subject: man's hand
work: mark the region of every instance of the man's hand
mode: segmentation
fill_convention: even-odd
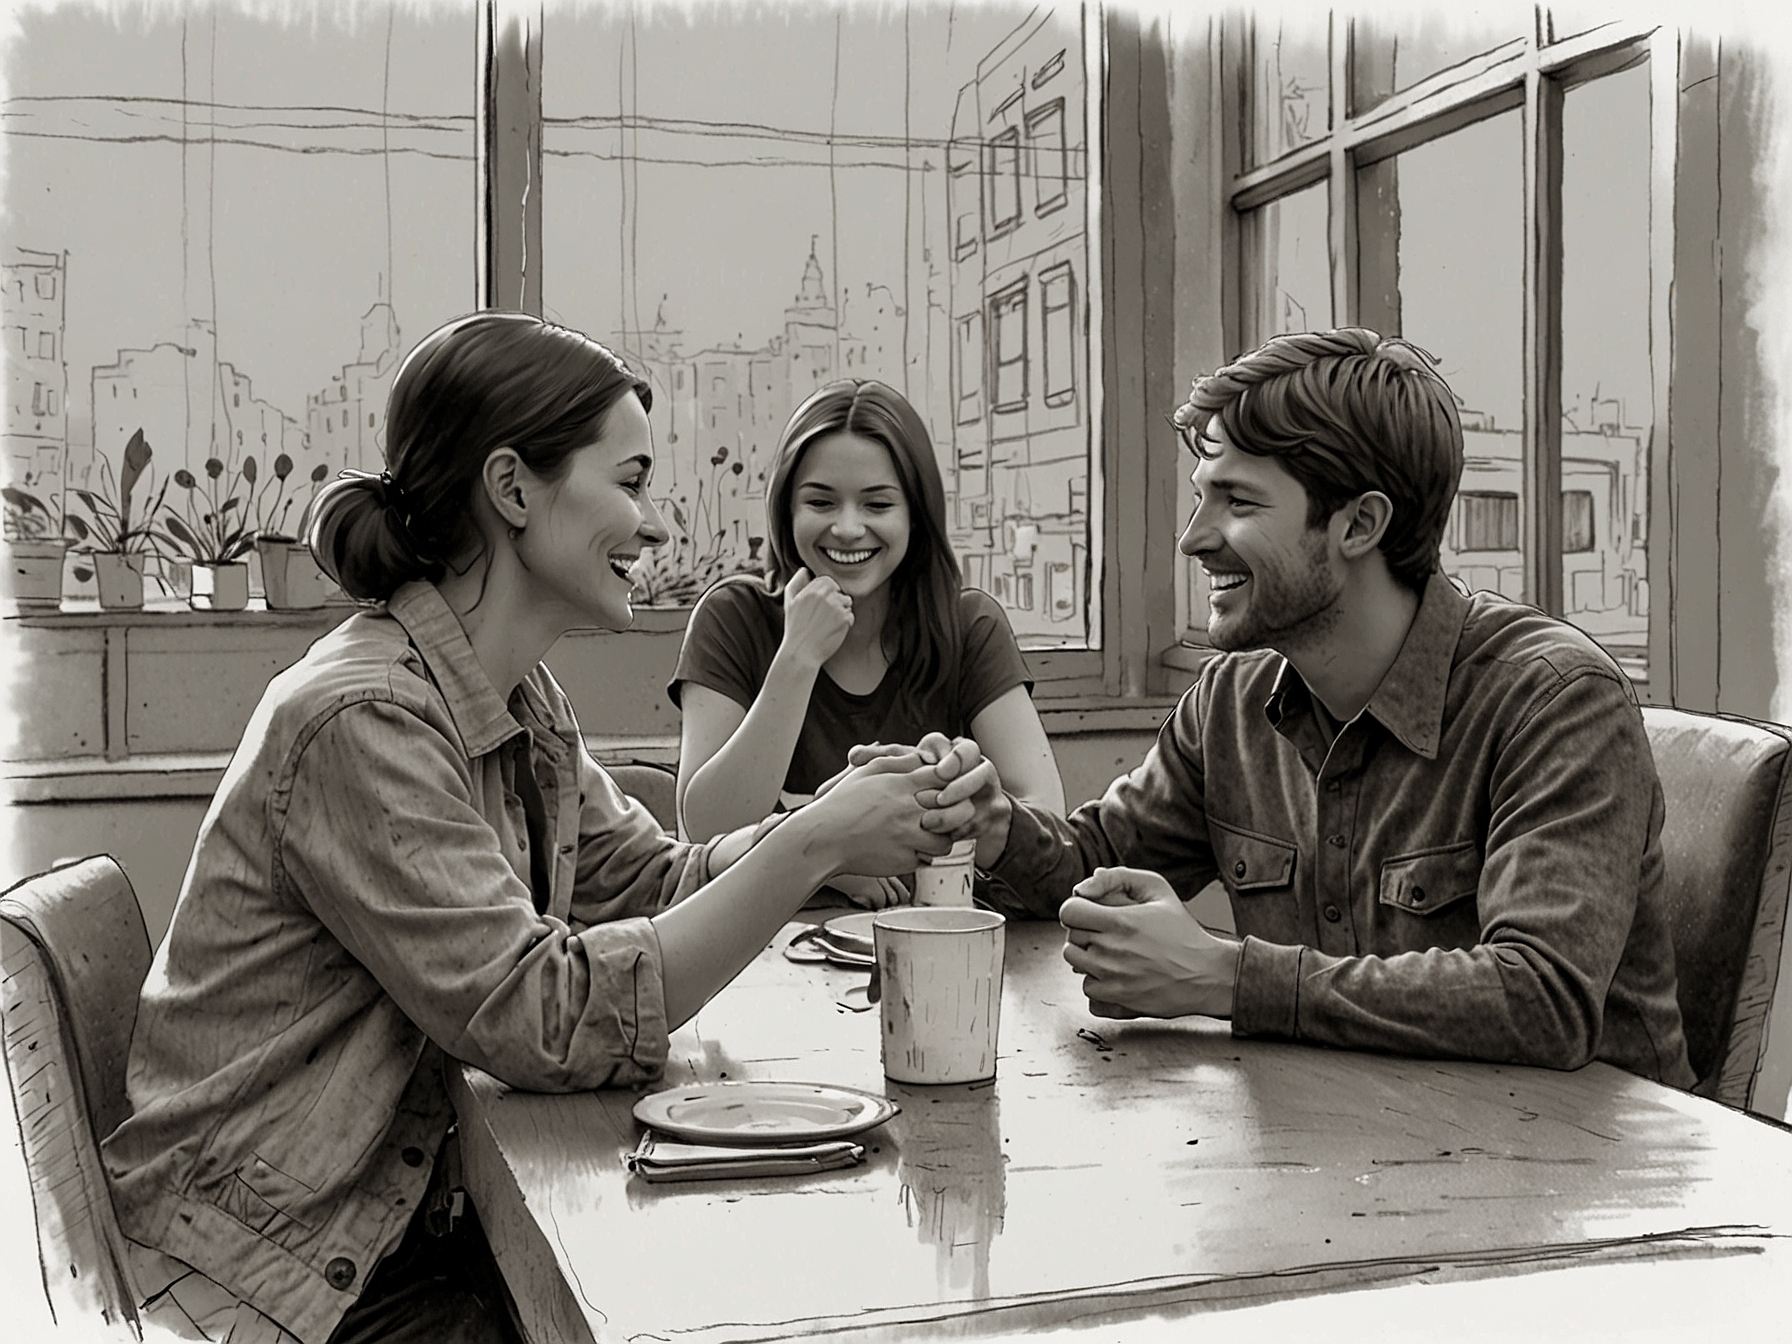
[[[1066,932],[1065,961],[1081,976],[1092,1014],[1105,1017],[1173,1017],[1191,1014],[1231,1017],[1240,946],[1210,934],[1186,909],[1167,881],[1156,873],[1128,868],[1100,868],[1076,887],[1059,911]]]
[[[916,795],[927,810],[922,824],[954,843],[966,839],[977,839],[974,861],[979,868],[992,868],[1006,847],[1012,806],[993,763],[984,758],[976,742],[968,737],[949,739],[942,734],[930,733],[914,748],[925,757],[938,760],[934,771],[943,784],[936,790],[922,790]]]

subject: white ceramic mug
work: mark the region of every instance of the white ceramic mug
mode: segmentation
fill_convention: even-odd
[[[922,862],[916,870],[913,903],[919,906],[946,906],[969,907],[973,905],[974,857],[976,842],[975,838],[957,842],[947,854]]]
[[[1006,922],[1000,913],[971,908],[915,906],[886,909],[874,916],[873,933],[879,980],[883,1064],[886,1077],[904,1083],[935,1084],[983,1081],[995,1076]]]

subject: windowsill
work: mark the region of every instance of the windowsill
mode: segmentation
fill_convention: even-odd
[[[253,597],[245,609],[226,611],[193,609],[185,599],[164,597],[146,600],[142,608],[103,610],[96,599],[64,599],[59,609],[26,609],[8,613],[6,619],[28,628],[113,628],[139,626],[203,625],[212,626],[245,625],[333,625],[357,609],[358,604],[341,598],[319,607],[293,610],[268,610],[263,598]]]
[[[210,798],[230,761],[230,751],[131,755],[120,759],[91,756],[0,763],[0,804],[61,804]],[[1155,733],[1178,701],[1177,695],[1155,695],[1128,699],[1100,696],[1043,697],[1036,702],[1048,737],[1067,737],[1106,733]],[[676,735],[587,735],[586,743],[594,758],[604,764],[638,761],[674,766],[680,748]]]

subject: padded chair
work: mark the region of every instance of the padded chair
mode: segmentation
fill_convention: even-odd
[[[0,1010],[4,1023],[4,1052],[35,1210],[42,1272],[52,1313],[60,1325],[105,1323],[121,1338],[141,1337],[136,1306],[124,1265],[124,1249],[97,1143],[127,1116],[126,1065],[139,994],[152,957],[150,943],[135,893],[116,861],[102,855],[34,876],[0,894]]]
[[[1691,1064],[1699,1080],[1694,1091],[1739,1109],[1778,1113],[1784,1097],[1756,1095],[1767,1044],[1767,1023],[1780,967],[1792,868],[1792,731],[1776,724],[1648,706],[1642,711],[1667,808],[1662,835],[1666,902],[1676,960],[1678,992]]]
[[[603,767],[625,793],[641,801],[669,834],[677,834],[676,793],[676,771],[670,767],[648,762],[634,762],[607,764]]]

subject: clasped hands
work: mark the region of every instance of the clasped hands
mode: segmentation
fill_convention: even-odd
[[[1092,1015],[1109,1018],[1170,1017],[1192,1014],[1231,1017],[1241,945],[1211,934],[1196,920],[1163,876],[1143,869],[1097,868],[1060,907],[1059,919],[1067,934],[1063,958],[1081,977]],[[915,796],[923,808],[921,826],[950,842],[976,837],[978,867],[992,867],[1006,846],[1012,806],[992,765],[969,738],[951,739],[931,733],[913,747],[874,743],[851,749],[848,770],[824,785],[818,795],[851,771],[865,767],[930,771]]]

